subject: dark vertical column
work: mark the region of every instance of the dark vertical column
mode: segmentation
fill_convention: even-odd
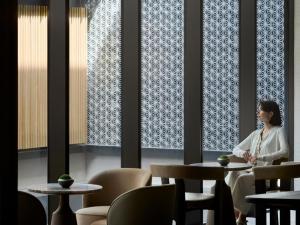
[[[203,62],[202,57],[202,42],[203,37],[202,33],[203,21],[203,0],[185,0],[184,5],[184,84],[184,164],[189,164],[202,161],[202,93],[202,76],[203,78],[202,67]],[[187,214],[187,224],[202,224],[202,213],[198,210]],[[202,191],[202,183],[194,181],[196,182],[187,182],[186,187],[188,191]]]
[[[285,43],[284,42],[285,50],[285,76],[287,79],[287,83],[286,87],[287,93],[286,93],[288,100],[287,104],[288,122],[288,139],[290,150],[289,157],[290,155],[290,160],[294,160],[294,0],[285,0],[285,13],[284,11],[285,19],[285,39],[284,37]]]
[[[240,77],[239,84],[240,82],[239,103],[240,111],[239,115],[240,121],[239,120],[240,128],[240,140],[242,140],[249,135],[252,131],[256,129],[256,63],[256,0],[241,0],[240,3]]]
[[[196,0],[185,0],[185,10],[184,45],[185,43],[184,52],[184,163],[188,164],[202,161],[201,126],[202,128],[202,79],[203,75],[202,70],[202,17],[202,1]]]
[[[122,62],[121,103],[121,157],[121,167],[141,167],[141,146],[140,115],[141,117],[140,108],[140,0],[122,0]]]
[[[69,90],[69,31],[68,22],[69,0],[49,0],[48,21],[48,182],[56,182],[59,175],[69,172]],[[57,206],[57,201],[53,201],[53,198],[49,198],[49,215]]]
[[[1,0],[0,3],[0,60],[1,69],[0,84],[1,112],[1,118],[0,116],[2,133],[0,137],[1,143],[0,172],[1,181],[0,190],[0,224],[17,224],[17,177],[18,157],[17,153],[18,117],[18,79],[17,46],[17,5],[18,1],[14,0]]]

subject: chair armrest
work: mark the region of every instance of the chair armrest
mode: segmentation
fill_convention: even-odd
[[[272,165],[279,165],[283,162],[287,162],[288,160],[288,158],[284,157],[282,157],[278,159],[272,161]]]
[[[246,161],[242,158],[238,157],[233,154],[228,154],[230,155],[226,155],[229,157],[230,161],[231,162],[235,162],[246,163]]]

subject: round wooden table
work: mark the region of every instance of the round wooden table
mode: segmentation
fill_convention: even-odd
[[[202,162],[204,163],[199,163],[189,164],[195,166],[212,167],[224,167],[224,170],[227,171],[239,171],[249,169],[253,167],[253,165],[248,163],[243,163],[231,162],[226,166],[222,166],[217,162]]]
[[[69,195],[71,195],[91,193],[98,191],[102,189],[102,186],[98,185],[89,184],[75,183],[69,188],[63,188],[57,183],[47,183],[49,184],[33,185],[27,189],[31,192],[46,194],[52,195],[51,194],[59,195],[60,197],[59,205],[57,209],[53,212],[52,216],[51,225],[77,225],[76,218],[76,217],[69,204]]]

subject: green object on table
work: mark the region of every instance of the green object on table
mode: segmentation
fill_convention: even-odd
[[[68,174],[64,174],[62,175],[57,179],[66,180],[72,179],[70,175]]]
[[[220,155],[217,159],[217,160],[221,166],[227,166],[230,161],[230,158],[226,155]]]
[[[66,174],[61,175],[58,179],[58,183],[64,188],[68,188],[73,184],[74,180],[75,179],[72,179],[70,175]]]

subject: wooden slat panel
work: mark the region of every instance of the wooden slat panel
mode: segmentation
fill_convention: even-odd
[[[87,143],[87,16],[86,9],[82,8],[70,8],[70,22],[69,26],[70,32],[70,144],[81,143]]]
[[[18,114],[18,120],[19,124],[18,131],[18,148],[23,150],[32,148],[47,147],[47,63],[48,59],[47,38],[47,6],[31,6],[19,5],[18,14],[18,87],[18,103],[19,107]],[[87,16],[86,9],[82,8],[72,8],[70,11],[70,144],[83,143],[87,143]]]
[[[26,149],[47,146],[47,8],[44,6],[31,6],[19,5],[18,20],[18,73],[18,93],[19,105],[18,116],[19,120],[18,137],[18,149]]]

